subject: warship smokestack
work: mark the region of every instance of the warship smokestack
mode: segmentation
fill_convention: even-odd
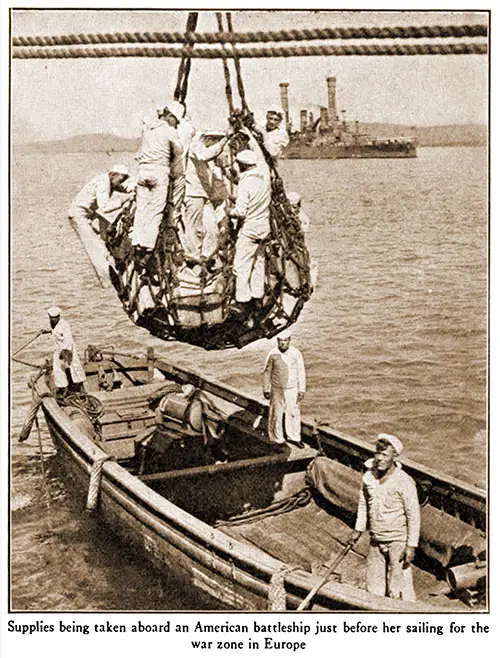
[[[307,111],[308,110],[304,109],[300,111],[300,132],[304,134],[305,133],[307,132],[307,126],[308,122]]]
[[[328,97],[328,114],[329,122],[332,127],[337,119],[336,94],[336,77],[327,77]]]
[[[280,89],[281,105],[283,110],[285,121],[286,128],[289,133],[290,131],[290,117],[289,110],[288,89],[289,83],[283,82],[280,85]]]

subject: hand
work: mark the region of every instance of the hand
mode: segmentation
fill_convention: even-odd
[[[263,394],[265,399],[268,400],[270,399],[270,392],[265,391]]]
[[[346,543],[346,546],[350,546],[351,549],[356,543],[360,537],[362,533],[361,531],[354,530],[353,532]]]
[[[40,335],[46,334],[50,334],[52,332],[51,329],[43,328],[45,329],[40,330]]]
[[[416,548],[407,546],[405,550],[403,567],[406,568],[410,566],[410,565],[413,561],[415,553],[415,549]]]
[[[65,362],[68,366],[71,366],[72,360],[73,355],[71,350],[63,349],[60,353],[60,359]]]
[[[297,395],[297,402],[299,403],[303,400],[305,396],[305,392],[301,392],[299,391]]]

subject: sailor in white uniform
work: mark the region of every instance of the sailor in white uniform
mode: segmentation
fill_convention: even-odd
[[[265,398],[270,400],[268,431],[270,441],[279,444],[284,443],[283,426],[283,416],[285,426],[286,440],[291,443],[303,449],[304,445],[301,440],[301,417],[299,404],[304,397],[306,389],[306,377],[304,363],[301,352],[296,348],[290,345],[292,335],[286,330],[278,336],[278,345],[269,352],[265,365],[263,389]]]
[[[53,376],[57,394],[62,397],[67,393],[68,387],[74,391],[83,392],[83,384],[86,378],[84,370],[79,359],[69,323],[65,320],[61,318],[61,308],[54,306],[47,310],[49,317],[51,328],[43,330],[43,333],[52,333],[54,341],[53,364]],[[68,378],[68,373],[71,380],[71,383]]]

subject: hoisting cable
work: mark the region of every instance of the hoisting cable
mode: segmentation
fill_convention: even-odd
[[[230,75],[229,67],[227,61],[227,55],[222,57],[223,68],[225,83],[225,89],[230,115],[232,115],[234,111],[234,108],[232,96],[232,91]],[[223,31],[223,27],[222,12],[216,12],[216,15],[219,32],[222,33]],[[223,46],[223,51],[225,54],[225,49]]]
[[[183,51],[181,62],[179,66],[178,77],[176,87],[174,93],[174,99],[184,104],[187,93],[188,82],[191,66],[191,60],[193,45],[193,34],[196,28],[198,17],[198,12],[190,12],[187,19],[185,37],[184,41],[186,45]]]
[[[239,60],[238,52],[234,43],[233,42],[232,47],[234,62],[235,69],[236,73],[237,85],[240,96],[243,111],[248,112],[249,110],[248,105],[245,98],[245,91],[241,73],[240,61]],[[230,34],[234,34],[232,23],[232,19],[231,12],[226,12],[226,16],[228,31]]]

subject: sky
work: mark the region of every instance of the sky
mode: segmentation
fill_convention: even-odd
[[[288,82],[292,118],[296,127],[300,108],[317,109],[326,103],[326,76],[336,76],[338,109],[346,109],[346,119],[419,125],[486,123],[488,106],[488,59],[485,55],[459,56],[372,57],[305,57],[241,60],[248,103],[259,117],[269,105],[279,105],[279,82]],[[138,137],[142,117],[172,95],[180,60],[171,58],[112,58],[74,60],[12,60],[11,109],[13,142],[41,141],[92,133],[109,133],[126,137]],[[17,36],[134,31],[184,31],[187,15],[186,11],[76,10],[14,10],[12,14],[12,35]],[[233,11],[233,24],[236,31],[248,31],[314,27],[427,25],[487,23],[487,13],[400,11],[385,12],[365,11],[284,11]],[[222,128],[226,125],[227,111],[221,60],[193,60],[189,84],[188,109],[199,128]],[[197,30],[216,31],[216,19],[213,12],[200,12]]]

